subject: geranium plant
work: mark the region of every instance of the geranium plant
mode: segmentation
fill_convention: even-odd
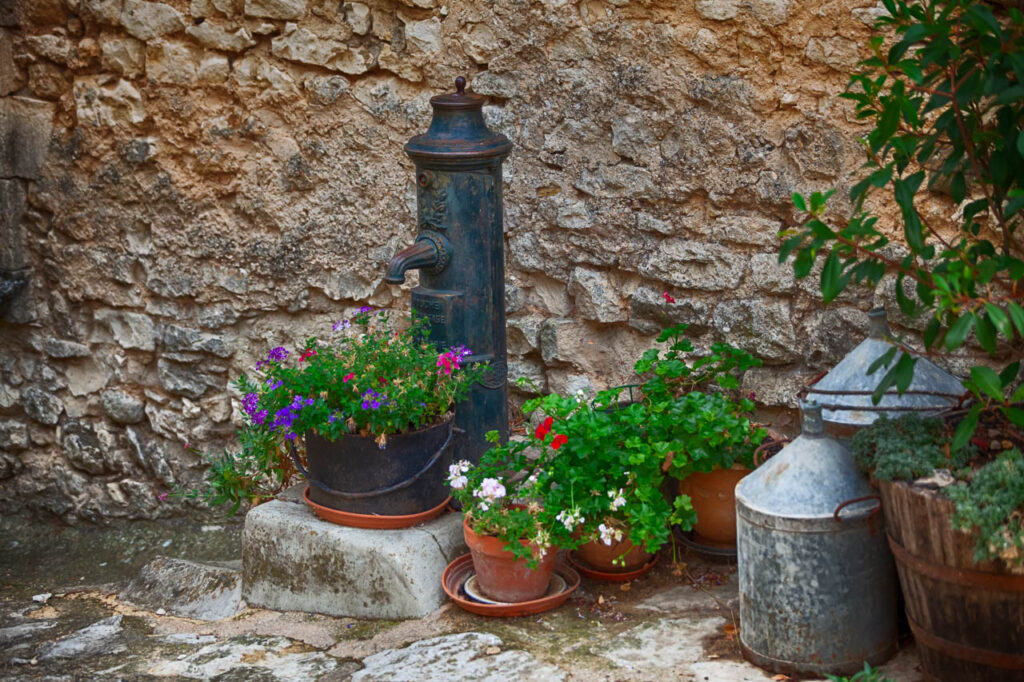
[[[479,464],[473,465],[465,460],[450,465],[448,481],[453,496],[461,505],[468,525],[476,535],[497,537],[505,543],[505,549],[513,553],[516,559],[526,560],[532,568],[550,552],[566,547],[572,547],[577,540],[573,537],[572,529],[562,522],[568,510],[548,503],[547,497],[554,482],[549,467],[550,453],[561,448],[567,438],[564,434],[550,432],[550,424],[547,432],[540,432],[527,439],[512,439],[502,446],[497,430],[489,432],[486,437],[494,446],[484,453]]]
[[[235,384],[242,395],[243,426],[237,434],[241,449],[212,457],[205,491],[192,493],[213,505],[231,501],[235,510],[241,502],[279,491],[295,473],[287,452],[292,445],[302,448],[302,434],[313,431],[333,442],[351,435],[373,437],[381,449],[387,448],[387,436],[426,428],[449,418],[453,405],[463,397],[487,368],[483,363],[464,364],[471,351],[461,347],[438,351],[426,338],[426,322],[414,317],[404,329],[395,329],[385,312],[364,307],[350,319],[335,322],[327,339],[308,338],[301,347],[290,351],[282,347],[273,348],[251,374],[242,374]]]
[[[526,402],[524,410],[540,409],[547,417],[536,430],[534,437],[549,439],[552,447],[562,442],[560,449],[543,465],[545,472],[556,485],[545,491],[544,504],[560,510],[559,522],[581,542],[597,541],[610,546],[625,539],[651,553],[657,552],[670,538],[670,527],[675,524],[686,530],[691,528],[696,518],[688,496],[680,495],[670,504],[662,490],[672,458],[672,443],[651,438],[651,415],[645,402],[619,404],[624,388],[601,391],[589,402],[581,394],[573,397],[550,395]]]
[[[753,419],[753,395],[742,396],[737,393],[742,375],[749,368],[761,366],[761,361],[746,351],[722,342],[712,344],[708,352],[698,352],[686,334],[687,324],[668,326],[658,337],[658,342],[668,346],[648,349],[634,366],[636,373],[647,378],[641,388],[648,417],[647,436],[650,441],[664,443],[673,454],[669,464],[672,475],[682,478],[692,472],[708,472],[716,467],[727,469],[737,462],[754,469],[754,452],[767,433]],[[675,302],[666,296],[667,303]]]

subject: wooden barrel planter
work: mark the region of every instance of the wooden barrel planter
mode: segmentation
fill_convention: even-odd
[[[954,504],[940,492],[913,486],[903,482],[880,482],[890,543],[894,554],[905,599],[908,619],[915,638],[923,671],[933,679],[943,682],[1024,682],[1024,567],[997,562],[977,563],[973,558],[975,540],[972,535],[953,529],[950,522]]]

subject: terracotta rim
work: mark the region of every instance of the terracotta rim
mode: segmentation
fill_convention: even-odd
[[[608,572],[595,569],[590,567],[577,557],[575,551],[567,552],[567,558],[570,564],[584,577],[595,580],[615,582],[627,582],[640,577],[644,575],[650,571],[658,561],[658,555],[656,552],[651,559],[641,567],[627,571],[621,572]]]
[[[559,560],[554,570],[565,580],[567,587],[560,593],[529,601],[512,604],[486,604],[467,599],[462,593],[462,585],[473,572],[472,555],[467,553],[451,562],[446,568],[442,577],[442,586],[446,594],[464,610],[480,615],[495,617],[511,617],[531,615],[547,611],[561,606],[580,584],[580,575],[571,567]]]
[[[303,491],[303,499],[310,506],[317,517],[323,520],[339,525],[358,528],[383,530],[404,528],[416,525],[434,519],[445,511],[452,497],[448,497],[439,505],[429,510],[415,514],[394,516],[361,514],[334,509],[319,504],[311,500],[309,496],[309,486]]]
[[[722,561],[733,563],[737,562],[737,549],[735,546],[729,547],[723,547],[703,543],[701,538],[693,530],[685,531],[681,530],[678,526],[673,526],[674,535],[683,545],[692,550],[705,559],[716,561]]]

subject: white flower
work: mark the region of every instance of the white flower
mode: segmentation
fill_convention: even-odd
[[[616,491],[609,491],[608,495],[612,500],[610,507],[613,512],[626,505],[626,500],[624,496],[624,492],[621,488]]]
[[[464,459],[449,466],[449,470],[448,481],[450,486],[454,489],[463,489],[468,483],[468,478],[464,475],[471,467],[470,463]]]
[[[575,508],[571,510],[563,510],[556,516],[556,520],[563,524],[567,530],[572,531],[576,526],[584,523],[585,519],[580,512],[579,508]]]
[[[479,489],[473,492],[473,496],[492,504],[506,495],[506,489],[497,478],[485,478],[481,481]]]
[[[479,502],[477,506],[480,510],[485,512],[488,511],[489,507],[488,503],[483,502]]]
[[[602,523],[598,528],[601,542],[607,546],[611,546],[615,542],[619,542],[623,537],[623,533],[621,530],[610,527]]]

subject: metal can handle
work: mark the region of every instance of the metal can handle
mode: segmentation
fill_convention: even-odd
[[[869,520],[876,516],[882,507],[882,497],[878,494],[873,494],[847,500],[839,504],[836,508],[833,514],[834,520],[838,523],[842,523],[843,519],[840,515],[841,510],[850,505],[860,502],[872,500],[876,500],[877,504],[866,517]]]

